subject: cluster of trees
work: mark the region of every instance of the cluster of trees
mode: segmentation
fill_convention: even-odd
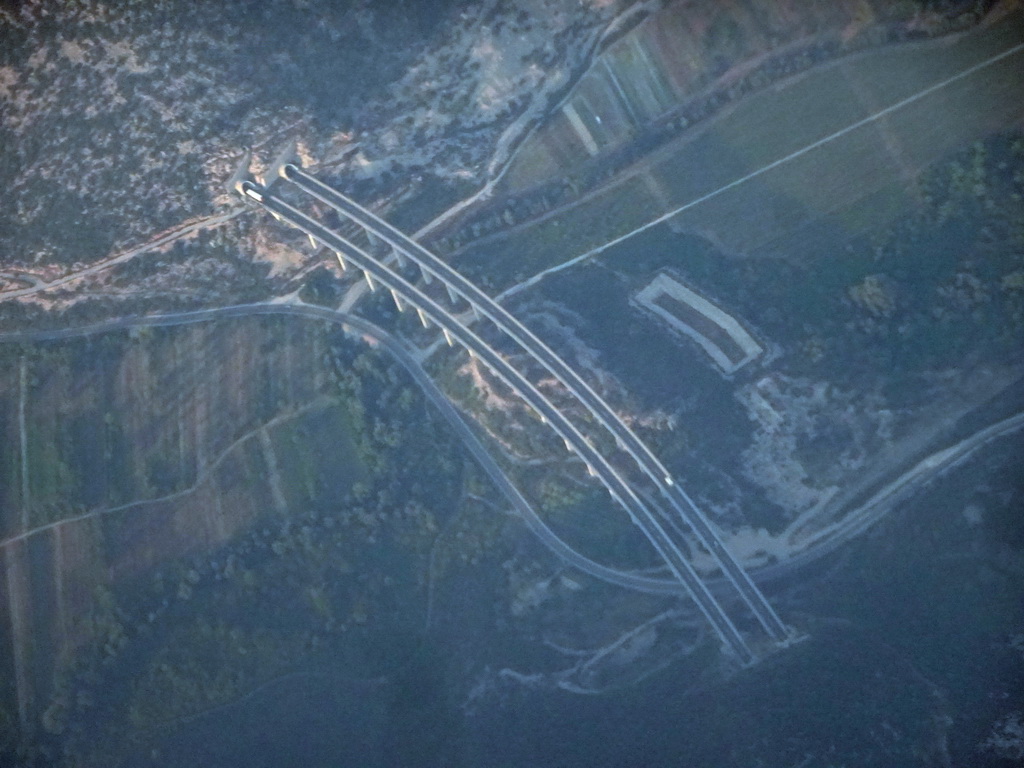
[[[327,133],[350,129],[364,101],[400,75],[453,5],[449,0],[405,4],[403,13],[386,12],[357,3],[268,3],[252,14],[240,1],[196,8],[177,0],[154,4],[83,2],[48,9],[26,6],[5,29],[10,42],[0,54],[0,63],[16,72],[11,127],[3,130],[5,152],[16,156],[0,172],[15,197],[0,213],[0,233],[9,234],[9,258],[27,263],[38,254],[64,264],[103,257],[122,240],[171,225],[198,212],[210,200],[205,168],[212,153],[250,142],[254,128],[265,135],[268,121],[295,119],[281,108],[295,107],[325,125]],[[50,173],[56,181],[35,177],[15,179],[18,171],[33,167]]]
[[[377,493],[389,502],[409,500],[414,497],[425,502],[452,498],[460,480],[459,463],[450,457],[458,455],[457,443],[439,416],[426,407],[422,395],[397,363],[364,347],[342,342],[333,346],[332,369],[354,429],[359,457],[370,474],[370,485],[378,484]],[[377,482],[387,477],[385,485]]]
[[[958,366],[969,356],[999,362],[1017,354],[1020,335],[1024,327],[1024,296],[1014,277],[1024,266],[1024,139],[1017,133],[996,136],[975,144],[926,172],[919,181],[924,204],[920,211],[895,225],[875,247],[868,262],[873,273],[865,280],[884,287],[886,311],[881,314],[861,301],[851,327],[864,334],[854,343],[892,350],[896,370],[918,370]],[[882,345],[864,341],[863,335],[886,340]]]
[[[743,263],[732,278],[710,268],[702,277],[711,283],[733,280],[725,295],[743,294],[744,314],[777,340],[805,334],[813,342],[804,346],[815,353],[801,361],[790,359],[790,364],[826,376],[839,369],[852,376],[909,378],[926,371],[961,367],[967,359],[1000,364],[1019,357],[1019,340],[1024,328],[1024,271],[1024,139],[1018,131],[980,141],[924,171],[918,183],[921,206],[883,231],[838,248],[827,264],[807,265]],[[786,315],[773,311],[772,307],[786,307]]]

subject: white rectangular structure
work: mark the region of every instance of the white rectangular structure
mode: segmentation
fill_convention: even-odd
[[[633,297],[635,302],[668,324],[671,329],[684,334],[699,344],[725,374],[733,373],[761,355],[764,350],[732,315],[663,271]]]

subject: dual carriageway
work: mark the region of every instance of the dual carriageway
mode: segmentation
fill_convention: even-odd
[[[399,308],[414,307],[424,325],[434,323],[451,343],[457,341],[518,395],[581,458],[633,520],[695,602],[727,648],[745,665],[757,658],[738,628],[689,561],[676,521],[681,522],[717,563],[725,580],[740,597],[773,643],[784,646],[792,636],[767,600],[725,546],[712,524],[646,445],[580,376],[508,311],[432,253],[370,211],[290,163],[275,164],[278,176],[364,230],[370,240],[387,243],[400,265],[410,260],[423,277],[423,288],[409,280],[384,257],[375,254],[330,229],[269,190],[276,178],[268,179],[266,185],[239,179],[235,189],[279,219],[304,233],[314,246],[325,246],[336,254],[343,269],[348,262],[362,271],[370,287],[377,283],[390,290]],[[527,377],[449,309],[426,292],[425,286],[435,281],[443,285],[453,306],[462,301],[545,369],[592,416],[595,423],[614,439],[614,444],[640,471],[641,477],[628,479],[587,435]]]

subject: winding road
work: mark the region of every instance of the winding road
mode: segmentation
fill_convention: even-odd
[[[684,594],[679,581],[610,568],[583,555],[561,540],[545,523],[504,472],[459,411],[398,339],[367,320],[344,312],[309,304],[259,303],[164,314],[124,317],[87,325],[59,329],[0,333],[0,343],[33,343],[62,340],[141,327],[169,327],[251,316],[292,316],[347,326],[376,340],[409,374],[454,430],[483,470],[493,481],[530,530],[562,562],[602,581],[643,593],[659,595]],[[988,425],[956,443],[931,453],[886,485],[861,506],[838,515],[838,522],[823,528],[782,561],[750,569],[751,575],[762,585],[790,576],[858,537],[894,510],[895,505],[910,498],[938,477],[957,468],[988,444],[1024,429],[1024,411]],[[1,548],[51,529],[56,523],[27,530],[0,542]],[[106,514],[113,510],[96,510],[89,517]],[[725,586],[721,580],[711,582],[712,588]],[[74,522],[77,518],[58,523]]]
[[[360,317],[324,307],[305,304],[259,303],[157,315],[133,316],[82,326],[61,329],[0,334],[0,343],[34,343],[68,339],[141,327],[173,327],[230,318],[257,316],[294,316],[346,326],[377,341],[411,375],[415,382],[448,422],[484,471],[491,479],[523,520],[528,529],[554,554],[566,564],[603,581],[637,591],[652,594],[680,594],[685,592],[676,580],[646,576],[605,566],[576,551],[552,531],[511,481],[458,410],[399,340],[378,326]],[[0,542],[1,548],[51,529],[55,526],[114,512],[105,508],[79,517],[27,530]]]
[[[498,354],[478,335],[420,289],[391,267],[253,182],[243,182],[241,191],[276,217],[305,233],[316,244],[321,244],[337,254],[340,260],[348,259],[372,279],[391,291],[398,305],[403,301],[416,308],[424,322],[431,321],[469,351],[528,404],[563,441],[576,452],[626,511],[668,566],[675,577],[684,585],[699,608],[727,647],[745,665],[756,659],[737,628],[657,515],[653,513],[648,502],[612,465],[579,430],[530,380]]]
[[[428,281],[435,279],[444,285],[453,301],[458,296],[479,315],[484,317],[540,364],[577,400],[612,437],[616,445],[626,453],[711,555],[765,630],[776,643],[786,643],[790,637],[788,629],[750,578],[728,550],[710,521],[679,484],[675,483],[667,469],[650,449],[592,387],[588,384],[548,346],[508,311],[430,251],[354,201],[289,163],[282,166],[280,176],[390,245],[395,251],[415,264]]]

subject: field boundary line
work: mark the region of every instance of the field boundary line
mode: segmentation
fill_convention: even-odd
[[[497,295],[496,300],[501,301],[539,282],[549,275],[573,266],[598,254],[674,217],[679,214],[793,160],[899,110],[987,67],[1024,50],[1024,43],[1020,43],[939,82],[917,92],[793,152],[678,207],[624,234],[556,266],[547,269]]]

